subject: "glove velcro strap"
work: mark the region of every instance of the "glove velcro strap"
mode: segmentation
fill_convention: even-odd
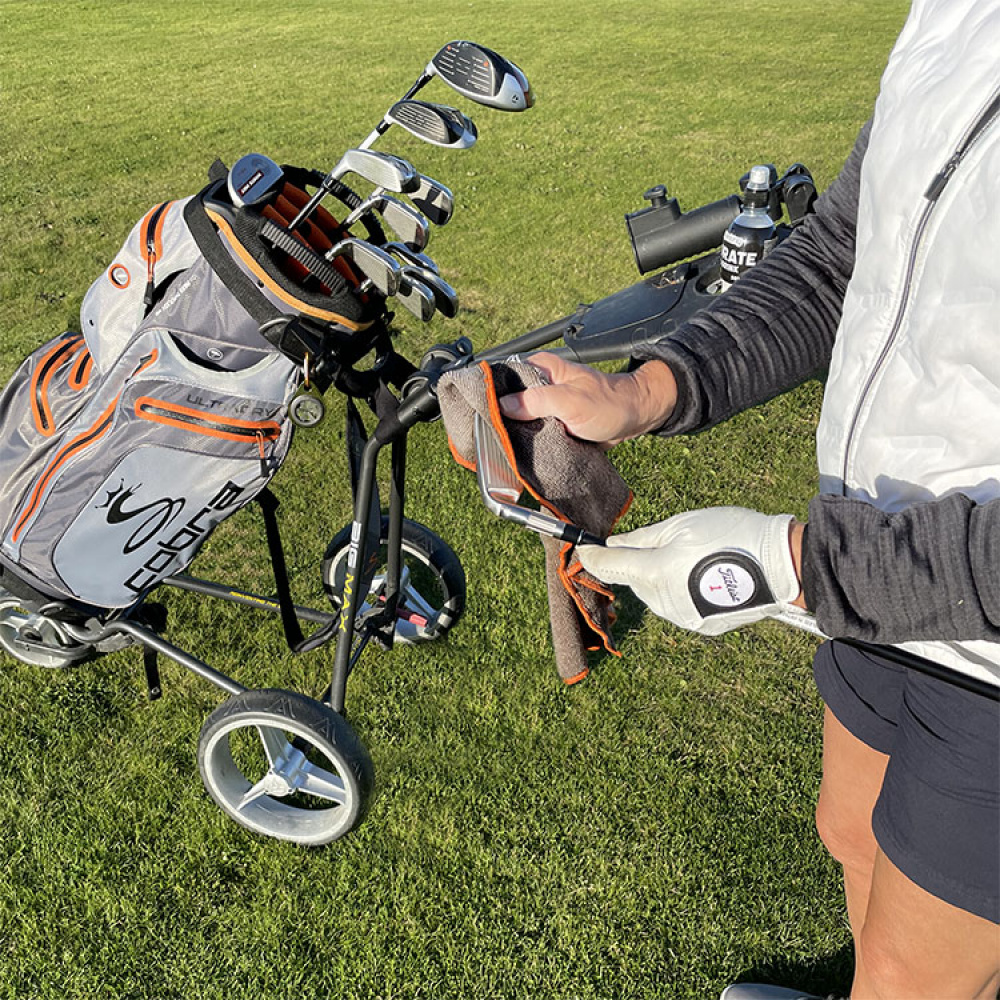
[[[697,611],[701,616],[707,618],[712,616],[776,603],[760,563],[746,553],[738,550],[720,550],[704,558],[692,568],[688,581],[688,591]]]

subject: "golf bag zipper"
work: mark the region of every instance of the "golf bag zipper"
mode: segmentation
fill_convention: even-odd
[[[156,261],[162,249],[162,231],[166,212],[172,202],[167,201],[157,206],[149,213],[144,224],[141,242],[144,248],[144,255],[147,267],[147,280],[143,300],[147,313],[153,304],[154,292],[154,274]]]
[[[840,478],[842,496],[848,496],[848,473],[852,445],[867,397],[899,334],[907,308],[919,249],[928,224],[942,193],[966,155],[1000,113],[1000,90],[997,90],[965,131],[953,153],[932,180],[924,194],[926,201],[917,222],[906,263],[900,300],[885,343],[867,378],[857,401],[845,440]]]

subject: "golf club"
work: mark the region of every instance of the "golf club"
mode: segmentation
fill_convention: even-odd
[[[450,190],[440,183],[422,174],[418,174],[420,184],[414,191],[406,193],[409,199],[422,214],[428,218],[431,223],[440,226],[446,225],[454,213],[454,198]]]
[[[339,162],[321,182],[319,188],[295,217],[288,228],[292,231],[308,217],[326,194],[330,192],[334,183],[351,172],[360,176],[380,189],[403,193],[416,190],[420,184],[417,172],[411,164],[401,158],[367,149],[348,149]]]
[[[423,283],[412,276],[401,273],[399,285],[395,297],[404,307],[423,322],[428,322],[436,312],[436,299],[434,293]]]
[[[376,191],[348,216],[344,223],[345,226],[351,226],[367,213],[376,212],[398,237],[400,241],[418,251],[425,247],[429,238],[429,223],[419,212],[395,198],[380,192]]]
[[[422,74],[429,79],[435,75],[467,99],[499,110],[522,111],[534,106],[534,97],[525,75],[517,66],[494,51],[467,40],[460,40],[447,43],[433,58]]]
[[[393,254],[405,264],[411,264],[437,274],[439,269],[435,261],[429,256],[419,251],[415,250],[403,243],[398,241],[386,242],[383,249]]]
[[[360,149],[367,149],[393,125],[397,125],[423,141],[446,148],[468,149],[477,141],[477,130],[475,124],[466,116],[455,108],[423,101],[403,99],[393,104],[376,127],[360,145]]]
[[[253,205],[260,202],[271,193],[284,176],[281,167],[268,157],[257,153],[251,153],[243,156],[234,163],[228,174],[227,186],[233,206]]]
[[[348,238],[338,243],[327,252],[326,259],[331,261],[342,256],[347,258],[384,297],[397,295],[402,277],[401,266],[392,256],[380,248],[357,238]]]
[[[534,531],[576,544],[604,545],[605,541],[572,524],[567,523],[548,513],[518,504],[523,489],[514,472],[492,425],[477,411],[474,421],[474,434],[477,480],[485,505],[490,512],[503,519],[510,520]]]
[[[403,265],[402,272],[404,280],[415,280],[430,289],[433,294],[437,311],[447,318],[453,318],[457,315],[459,306],[457,294],[453,288],[435,271],[412,265]]]

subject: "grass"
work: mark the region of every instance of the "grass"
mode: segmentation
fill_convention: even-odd
[[[557,680],[550,648],[540,545],[483,512],[469,476],[450,461],[440,425],[412,434],[408,514],[437,530],[463,558],[470,604],[463,623],[438,645],[365,655],[348,688],[348,713],[376,762],[377,794],[365,824],[334,847],[312,852],[256,838],[227,821],[202,790],[195,765],[198,729],[221,695],[174,665],[164,666],[165,699],[147,703],[135,653],[116,654],[77,670],[50,673],[3,660],[0,680],[0,998],[479,998],[691,998],[713,996],[729,981],[752,975],[826,992],[849,983],[849,939],[835,871],[812,832],[821,707],[808,675],[811,640],[767,624],[708,641],[670,628],[623,598],[620,659],[599,660],[587,682],[567,690]],[[27,351],[76,321],[82,295],[150,205],[198,189],[212,160],[259,149],[282,161],[324,166],[363,137],[445,40],[469,36],[512,56],[529,72],[539,103],[525,116],[472,110],[482,137],[473,151],[448,154],[396,133],[384,144],[456,191],[457,217],[430,247],[465,306],[457,322],[401,323],[398,345],[413,358],[434,341],[467,333],[479,347],[497,343],[637,281],[622,220],[652,183],[665,181],[686,209],[729,193],[752,162],[808,163],[822,188],[832,179],[869,111],[881,69],[908,5],[902,0],[778,3],[771,0],[612,2],[397,5],[334,5],[316,0],[262,3],[1,0],[0,47],[5,150],[0,219],[0,374],[7,378]],[[613,454],[637,497],[626,528],[688,508],[730,502],[802,515],[815,484],[811,442],[821,390],[813,383],[698,438],[631,442]],[[172,592],[168,636],[247,684],[318,692],[330,668],[332,649],[295,659],[284,650],[275,620]],[[300,438],[276,483],[298,598],[322,601],[316,567],[326,542],[349,517],[340,401],[333,398],[327,423]],[[268,590],[260,518],[249,510],[222,526],[195,565],[198,572]],[[427,99],[453,100],[437,83]]]

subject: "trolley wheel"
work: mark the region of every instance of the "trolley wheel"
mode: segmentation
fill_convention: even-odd
[[[32,665],[55,669],[68,667],[94,656],[94,647],[77,641],[69,636],[58,621],[26,609],[20,599],[6,590],[0,589],[0,645],[9,655],[22,662]]]
[[[417,643],[441,638],[460,618],[465,608],[466,592],[465,574],[457,555],[442,539],[429,529],[415,521],[403,519],[401,548],[403,560],[395,639],[405,643]],[[340,610],[350,544],[351,525],[347,525],[329,544],[322,566],[323,584],[334,610]],[[380,535],[379,567],[359,608],[359,615],[367,611],[383,596],[386,581],[388,518],[382,517]]]
[[[231,819],[257,833],[305,846],[320,846],[345,835],[361,822],[373,788],[374,772],[370,756],[350,724],[334,710],[304,695],[283,689],[248,690],[227,700],[207,718],[199,738],[198,763],[204,785],[215,802]]]

